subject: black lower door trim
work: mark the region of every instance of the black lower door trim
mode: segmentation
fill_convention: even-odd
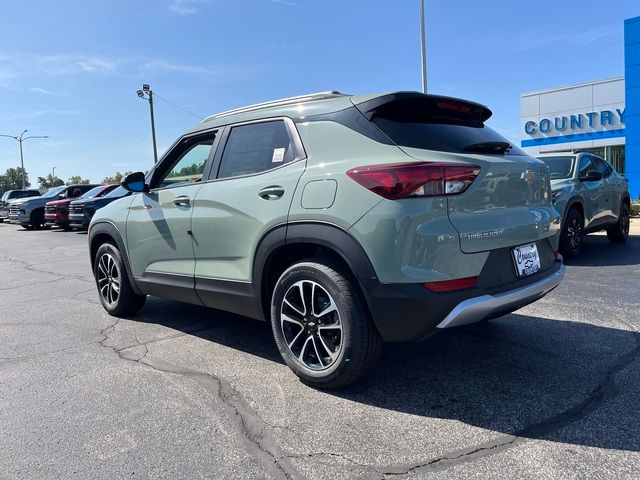
[[[141,277],[135,278],[138,287],[141,292],[145,294],[194,304],[203,305],[195,290],[194,276],[150,272]]]
[[[251,283],[217,279],[202,277],[195,277],[195,287],[197,294],[205,306],[222,310],[257,319],[264,320],[264,314],[257,308],[253,286]]]

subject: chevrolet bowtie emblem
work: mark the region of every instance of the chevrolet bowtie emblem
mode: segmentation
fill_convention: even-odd
[[[535,172],[534,172],[530,170],[525,170],[527,171],[522,172],[520,178],[526,182],[528,183],[532,183],[534,181],[535,177]]]

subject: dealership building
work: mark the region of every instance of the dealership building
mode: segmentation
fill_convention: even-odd
[[[521,94],[521,146],[528,153],[535,156],[542,153],[587,150],[595,152],[609,161],[617,171],[624,174],[629,180],[629,189],[634,200],[640,194],[640,17],[625,20],[625,76]]]

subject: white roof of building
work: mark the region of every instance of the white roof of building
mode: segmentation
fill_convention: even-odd
[[[575,88],[593,85],[607,83],[620,81],[624,81],[625,77],[621,76],[622,77],[616,77],[600,80],[581,83],[573,84],[565,86],[546,89],[521,94],[521,97],[525,97],[558,91],[574,89]]]

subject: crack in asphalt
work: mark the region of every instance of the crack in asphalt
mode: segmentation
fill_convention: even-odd
[[[137,344],[120,348],[107,344],[111,336],[121,320],[117,318],[115,322],[101,330],[99,334],[105,337],[97,343],[101,346],[109,349],[116,353],[121,359],[144,365],[160,372],[180,375],[190,379],[201,385],[204,389],[222,402],[224,408],[238,427],[247,450],[257,458],[265,469],[276,477],[288,479],[301,477],[290,462],[278,443],[267,432],[266,425],[250,406],[244,397],[228,382],[214,375],[171,364],[162,360],[148,356],[149,351],[146,343],[141,343],[136,335],[128,332],[123,332],[134,337]],[[144,347],[145,351],[141,356],[129,351],[139,347]]]
[[[385,478],[409,476],[437,468],[445,469],[463,462],[468,462],[489,456],[534,439],[541,439],[550,434],[561,430],[569,425],[581,420],[600,407],[607,401],[615,397],[619,391],[615,378],[617,374],[640,356],[640,332],[630,331],[637,344],[634,348],[622,355],[618,359],[606,372],[598,384],[583,401],[557,414],[523,428],[511,434],[498,436],[494,439],[475,446],[454,451],[436,458],[411,464],[405,464],[381,466],[360,463],[345,455],[333,452],[320,452],[290,455],[286,458],[312,458],[316,456],[330,456],[340,458],[352,464]]]
[[[17,263],[22,265],[26,270],[38,273],[43,273],[58,276],[58,279],[63,278],[59,274],[59,272],[47,270],[36,268],[37,264],[32,263],[27,261],[15,258],[8,255],[3,255],[3,258],[10,263]],[[66,278],[73,279],[84,282],[89,282],[93,283],[93,280],[87,277],[76,275],[71,274],[67,274],[63,276]]]

